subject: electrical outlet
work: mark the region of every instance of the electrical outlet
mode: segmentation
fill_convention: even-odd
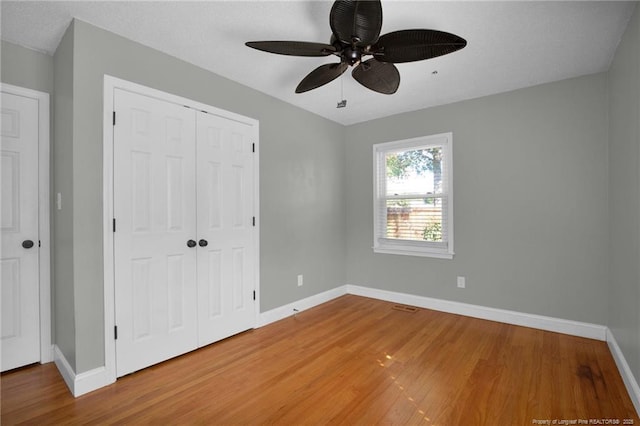
[[[303,286],[303,275],[301,274],[297,276],[297,285],[300,286],[298,287]]]
[[[466,280],[464,276],[458,276],[457,279],[457,287],[460,288],[466,288]]]

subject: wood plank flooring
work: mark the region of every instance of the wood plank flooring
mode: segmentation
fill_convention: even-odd
[[[597,421],[610,419],[640,426],[638,418],[605,342],[597,341],[421,309],[414,313],[392,309],[392,303],[348,295],[265,327],[245,333],[119,379],[116,383],[74,400],[53,364],[32,366],[1,375],[1,425],[26,424],[320,424],[528,425],[540,421]]]

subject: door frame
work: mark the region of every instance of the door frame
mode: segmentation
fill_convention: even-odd
[[[38,236],[40,243],[39,252],[39,282],[40,340],[40,364],[53,362],[53,351],[51,331],[51,267],[50,263],[51,253],[50,204],[50,98],[48,93],[0,82],[0,91],[5,93],[33,99],[38,102],[38,197]]]
[[[104,78],[103,105],[103,238],[104,304],[104,355],[105,363],[104,368],[107,382],[103,385],[116,382],[116,349],[114,336],[115,316],[114,234],[113,229],[113,220],[114,216],[113,201],[114,192],[113,181],[114,172],[113,143],[114,136],[113,127],[114,96],[115,88],[173,103],[242,123],[252,127],[255,146],[254,173],[254,214],[257,219],[255,224],[254,245],[255,266],[254,277],[256,297],[255,302],[255,325],[257,328],[260,311],[260,253],[259,188],[259,121],[202,103],[105,74]]]

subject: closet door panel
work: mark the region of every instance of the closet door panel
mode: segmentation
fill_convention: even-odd
[[[250,126],[211,114],[197,113],[197,165],[198,235],[199,243],[204,242],[198,247],[199,339],[200,347],[254,327],[255,323],[255,311],[253,298],[255,269],[253,211],[254,191],[253,184],[254,156],[251,137],[254,131]]]
[[[116,325],[118,332],[116,343],[117,376],[121,376],[197,348],[197,322],[196,247],[188,247],[187,242],[196,238],[195,125],[195,112],[183,106],[116,89],[114,99],[117,120],[114,129],[114,213],[116,228],[114,236]]]

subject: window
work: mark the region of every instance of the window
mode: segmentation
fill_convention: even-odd
[[[452,133],[442,134],[374,145],[374,252],[379,253],[398,254],[453,259],[453,208],[452,185]]]

